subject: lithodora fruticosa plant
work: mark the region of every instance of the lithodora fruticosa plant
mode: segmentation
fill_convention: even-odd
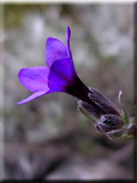
[[[28,68],[24,68],[19,71],[18,77],[22,85],[32,92],[34,93],[27,98],[17,103],[20,104],[24,104],[39,97],[44,95],[49,94],[56,92],[64,92],[78,99],[78,107],[82,113],[88,117],[89,119],[93,121],[97,130],[101,133],[107,135],[111,139],[122,137],[132,139],[134,136],[135,128],[136,128],[134,119],[128,119],[125,108],[121,100],[121,96],[122,92],[120,90],[118,98],[121,109],[121,113],[117,108],[112,102],[105,97],[98,91],[92,88],[86,87],[84,83],[80,79],[77,74],[75,69],[71,51],[70,46],[71,31],[69,27],[67,27],[66,32],[66,44],[64,44],[59,40],[55,38],[49,37],[46,42],[46,66],[40,66]]]

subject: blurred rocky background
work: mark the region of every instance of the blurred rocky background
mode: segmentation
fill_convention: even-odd
[[[17,106],[16,102],[28,97],[31,93],[20,84],[17,75],[20,69],[24,67],[31,67],[45,65],[45,42],[48,37],[54,37],[60,39],[65,43],[66,26],[69,25],[72,31],[71,46],[74,62],[78,75],[85,84],[99,90],[119,107],[117,98],[120,88],[123,92],[123,100],[129,116],[133,116],[133,28],[133,4],[4,4],[4,36],[1,38],[4,45],[4,134],[4,180],[75,180],[132,180],[134,177],[134,143],[129,140],[120,139],[111,141],[105,136],[97,132],[91,121],[85,118],[77,109],[77,100],[67,94],[57,93],[41,97],[24,105]]]

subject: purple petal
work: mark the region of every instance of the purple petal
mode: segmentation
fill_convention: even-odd
[[[71,51],[70,46],[71,30],[69,27],[67,27],[66,32],[66,38],[67,48],[68,56],[72,59],[70,60],[71,62],[72,67],[71,65],[73,72],[73,74],[74,72],[76,76],[77,75],[75,69],[74,65]]]
[[[65,58],[67,59],[64,59],[57,61],[52,65],[49,76],[49,85],[50,91],[47,93],[56,92],[60,92],[64,91],[65,93],[65,87],[72,84],[73,80],[75,76],[75,73],[73,73],[73,70],[70,63],[71,63],[71,59],[69,58]]]
[[[20,105],[28,102],[37,98],[38,97],[39,97],[47,93],[47,92],[49,89],[47,89],[47,91],[41,91],[37,92],[33,94],[27,98],[17,103],[18,104]]]
[[[48,67],[52,66],[52,65],[55,61],[60,60],[64,58],[67,58],[68,57],[67,50],[66,46],[59,40],[54,38],[51,38],[51,37],[47,39],[46,46],[46,60],[47,66],[50,66]]]
[[[71,35],[71,31],[69,27],[67,27],[66,32],[66,40],[67,46],[68,56],[72,58],[72,56],[70,46],[70,41]]]
[[[38,67],[26,68],[21,69],[18,75],[19,79],[23,86],[24,86],[28,89],[33,92],[43,91],[47,91],[49,89],[48,84],[48,78],[49,72],[49,68],[41,66]]]

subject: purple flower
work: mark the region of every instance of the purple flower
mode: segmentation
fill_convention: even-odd
[[[67,27],[67,34],[66,43],[68,44],[64,45],[60,40],[50,37],[48,38],[46,44],[46,65],[48,66],[41,66],[29,68],[25,68],[21,69],[18,75],[20,81],[22,85],[23,85],[28,89],[33,92],[35,93],[26,99],[21,101],[22,102],[18,102],[18,104],[23,104],[43,95],[48,94],[55,92],[64,92],[68,93],[67,88],[67,87],[71,86],[74,82],[75,78],[78,78],[75,70],[73,62],[70,47],[70,43],[69,45],[71,35],[71,31],[69,27]]]
[[[117,109],[113,103],[106,98],[99,92],[96,90],[92,88],[87,88],[82,82],[79,78],[75,70],[75,69],[70,48],[70,43],[71,31],[69,27],[67,27],[66,34],[67,35],[66,40],[66,45],[64,44],[59,40],[58,39],[49,37],[47,40],[46,45],[46,65],[48,66],[41,66],[29,68],[25,68],[21,69],[18,75],[19,79],[22,84],[23,85],[32,92],[34,93],[34,94],[18,103],[19,104],[23,104],[43,95],[48,94],[55,92],[64,92],[73,96],[77,98],[82,101],[81,106],[91,113],[97,118],[98,118],[102,115],[109,114],[119,115],[119,113]]]

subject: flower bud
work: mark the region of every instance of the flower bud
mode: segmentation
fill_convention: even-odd
[[[98,121],[97,121],[95,125],[97,129],[99,132],[104,134],[108,133],[112,131],[114,132],[116,129],[116,131],[123,128],[124,123],[123,122],[123,121],[119,116],[111,114],[106,114],[108,115],[102,115]]]

